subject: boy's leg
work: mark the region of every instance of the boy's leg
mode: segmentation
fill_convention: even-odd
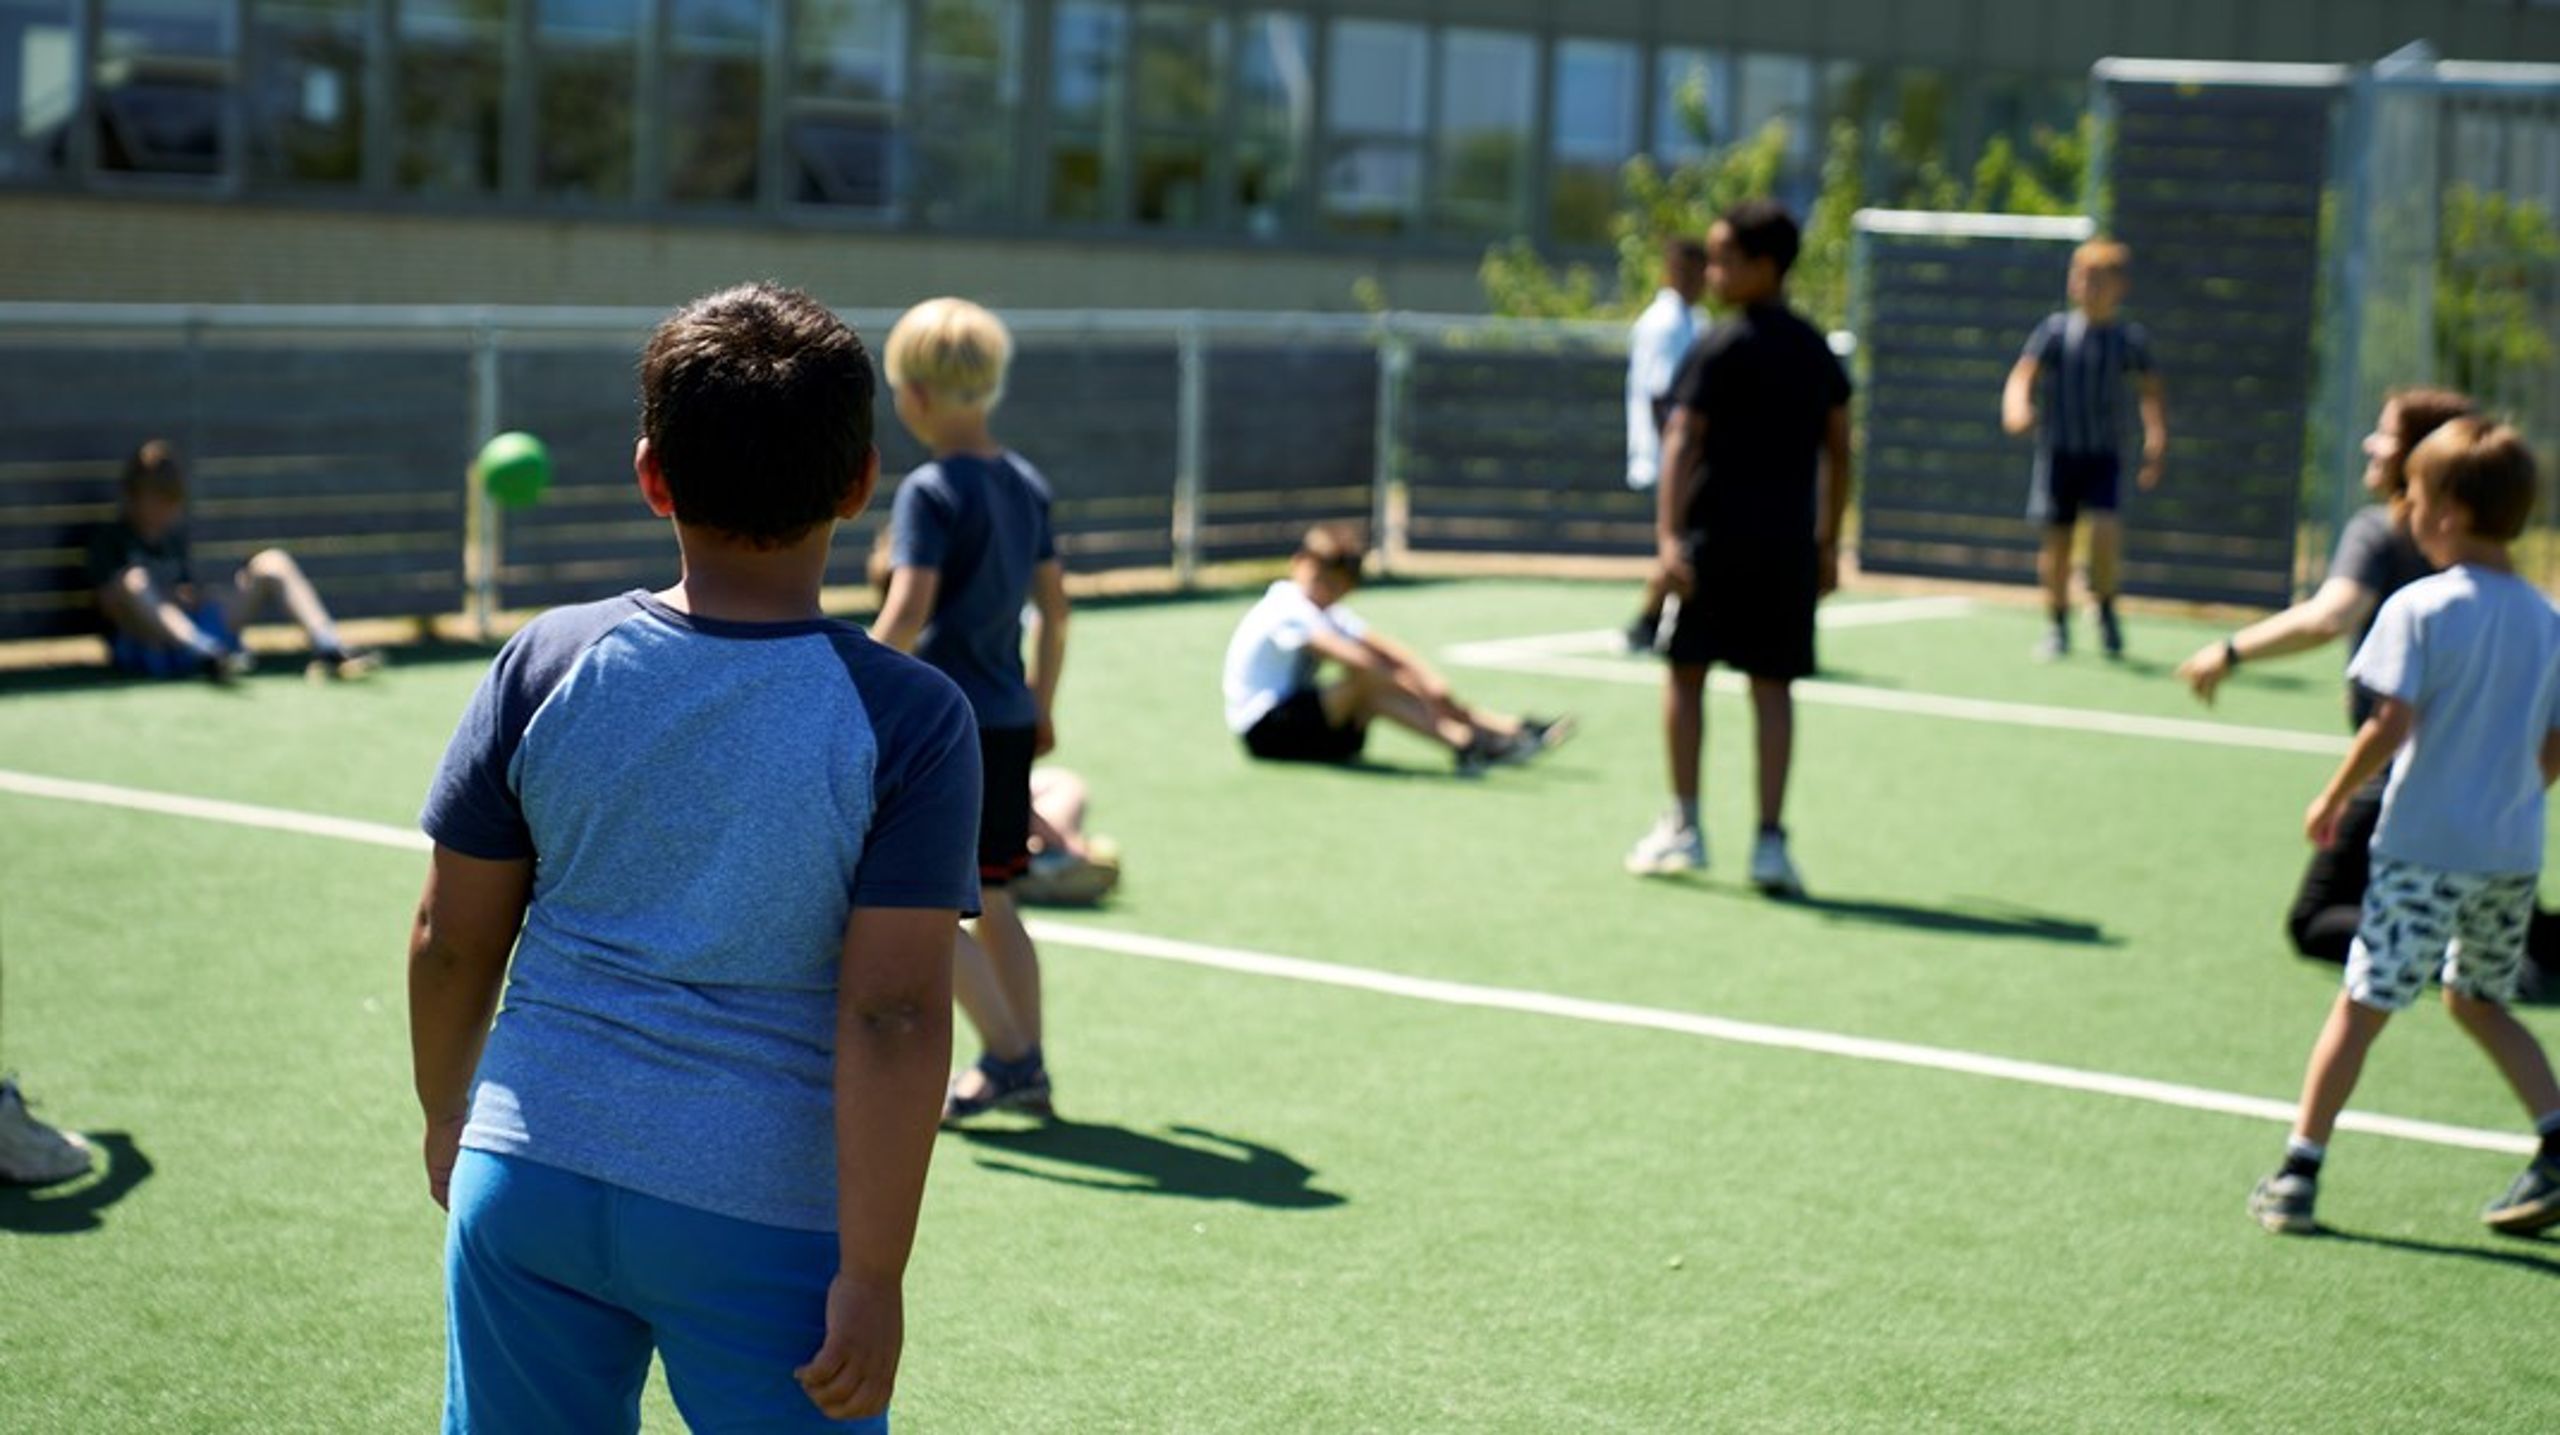
[[[101,590],[108,621],[117,632],[152,647],[186,649],[207,657],[219,656],[225,646],[204,629],[173,596],[162,592],[143,569],[137,567],[128,569]]]
[[[2560,1081],[2556,1081],[2548,1057],[2533,1033],[2501,1002],[2470,996],[2448,986],[2445,995],[2448,1007],[2465,1030],[2489,1055],[2540,1130],[2543,1123],[2560,1123]]]
[[[977,944],[984,949],[995,981],[1014,1025],[1028,1049],[1037,1051],[1043,1040],[1042,988],[1036,949],[1009,891],[991,888],[982,892],[982,915],[976,923]]]
[[[2089,570],[2090,584],[2097,610],[2103,649],[2109,657],[2121,657],[2123,653],[2123,635],[2116,608],[2120,580],[2123,531],[2119,515],[2112,509],[2091,512],[2089,516],[2090,548]]]
[[[1004,1061],[1016,1061],[1026,1056],[1032,1044],[1016,1017],[986,948],[964,923],[954,944],[954,995],[986,1052]]]
[[[2058,656],[2067,651],[2067,630],[2073,545],[2075,525],[2065,520],[2044,525],[2038,560],[2038,574],[2043,591],[2050,630],[2043,649],[2048,655]]]
[[[2306,1072],[2297,1118],[2291,1137],[2297,1142],[2324,1149],[2333,1135],[2336,1121],[2358,1083],[2367,1052],[2392,1015],[2391,1011],[2363,1004],[2342,990],[2315,1044]]]
[[[325,658],[345,654],[330,614],[294,559],[282,549],[272,548],[255,553],[237,572],[232,590],[223,597],[224,615],[232,632],[238,633],[272,604],[280,604],[306,635],[314,652]]]
[[[652,1348],[648,1325],[633,1313],[587,1293],[606,1288],[613,1275],[606,1237],[610,1186],[528,1161],[465,1149],[452,1172],[447,1248],[448,1358],[444,1428],[447,1432],[544,1430],[635,1431]]]
[[[1794,716],[1790,681],[1755,677],[1749,681],[1754,712],[1757,753],[1758,803],[1759,825],[1764,832],[1782,828],[1785,799],[1791,768]]]
[[[1668,773],[1673,796],[1691,827],[1697,824],[1702,792],[1702,757],[1705,732],[1704,695],[1708,669],[1705,665],[1677,664],[1666,665],[1664,716]]]
[[[2451,951],[2444,976],[2446,1002],[2456,1019],[2490,1056],[2536,1122],[2560,1115],[2560,1085],[2538,1040],[2508,1009],[2527,958],[2528,934],[2535,913],[2533,876],[2484,878],[2462,903],[2457,922],[2459,936]]]
[[[1457,751],[1475,741],[1476,729],[1466,721],[1456,718],[1386,673],[1353,672],[1324,691],[1327,720],[1340,727],[1382,718]]]

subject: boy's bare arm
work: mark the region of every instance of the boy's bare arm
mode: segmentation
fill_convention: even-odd
[[[1657,486],[1657,546],[1659,567],[1674,591],[1686,597],[1694,579],[1686,552],[1684,528],[1696,479],[1697,449],[1704,433],[1704,418],[1688,408],[1675,406],[1664,426]]]
[[[1051,559],[1034,568],[1031,599],[1036,616],[1032,663],[1029,679],[1037,707],[1039,734],[1035,746],[1035,756],[1045,756],[1055,746],[1054,723],[1055,699],[1062,674],[1071,605],[1066,589],[1062,561]]]
[[[1305,646],[1320,659],[1335,663],[1347,669],[1366,672],[1377,671],[1391,666],[1388,660],[1370,644],[1372,640],[1355,640],[1331,631],[1320,631],[1310,635]]]
[[[2325,849],[2334,845],[2338,823],[2351,797],[2384,769],[2413,731],[2416,710],[2403,700],[2386,698],[2359,730],[2345,759],[2306,812],[2305,833],[2315,845]]]
[[[903,567],[893,570],[887,595],[870,631],[875,640],[903,652],[913,652],[929,619],[938,595],[939,569]]]
[[[1384,634],[1370,632],[1361,639],[1362,644],[1384,661],[1386,666],[1410,674],[1421,691],[1436,700],[1447,697],[1449,690],[1447,682],[1421,656],[1408,646]]]
[[[1846,405],[1834,406],[1827,418],[1823,455],[1825,478],[1824,500],[1817,531],[1820,559],[1820,594],[1827,595],[1837,589],[1838,552],[1843,526],[1854,491],[1853,452],[1850,411]]]
[[[2555,729],[2546,733],[2539,755],[2539,764],[2546,788],[2560,781],[2560,729]]]
[[[2154,488],[2159,483],[2169,439],[2165,402],[2165,388],[2158,374],[2153,372],[2142,375],[2139,404],[2145,437],[2139,484],[2145,491]]]
[[[409,947],[408,976],[414,1084],[426,1126],[424,1154],[432,1197],[443,1206],[474,1078],[529,897],[532,873],[531,860],[493,861],[470,857],[440,845],[435,848],[415,918]]]
[[[2034,357],[2021,357],[2012,368],[2004,386],[2002,402],[2002,419],[2004,430],[2012,436],[2024,436],[2035,428],[2037,421],[2034,399],[2035,386],[2039,372],[2039,363]]]
[[[903,1340],[902,1286],[939,1119],[951,1048],[951,966],[958,912],[947,909],[861,908],[849,920],[840,958],[834,1081],[840,1265],[829,1292],[824,1344],[795,1374],[812,1402],[833,1419],[876,1415],[889,1404]]]

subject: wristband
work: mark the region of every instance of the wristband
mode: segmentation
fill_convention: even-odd
[[[2233,638],[2226,637],[2222,644],[2222,654],[2227,668],[2235,669],[2241,665],[2242,660]]]

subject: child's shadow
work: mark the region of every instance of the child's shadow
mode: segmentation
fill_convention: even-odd
[[[981,1167],[1065,1185],[1110,1192],[1230,1201],[1276,1209],[1319,1209],[1344,1204],[1346,1197],[1310,1186],[1315,1171],[1275,1148],[1184,1125],[1167,1128],[1180,1142],[1111,1124],[1055,1121],[1028,1128],[962,1128],[955,1134],[982,1149],[1099,1174],[1077,1175],[1008,1160],[979,1157]]]
[[[1694,880],[1679,883],[1701,891],[1760,900],[1821,915],[1833,920],[1969,936],[2095,946],[2122,946],[2123,940],[2090,921],[2033,910],[2012,902],[1983,898],[1960,898],[1946,906],[1929,906],[1888,900],[1807,894],[1769,898],[1748,890]]]
[[[0,1186],[0,1231],[33,1235],[78,1234],[103,1228],[102,1211],[120,1201],[154,1173],[154,1165],[125,1132],[106,1132],[87,1135],[104,1172],[47,1187]]]
[[[2324,1224],[2318,1228],[2317,1237],[2347,1244],[2373,1247],[2494,1264],[2549,1277],[2560,1277],[2560,1259],[2526,1250],[2496,1250],[2467,1246],[2457,1246],[2349,1231]],[[2511,1238],[2548,1248],[2553,1244],[2542,1237]]]

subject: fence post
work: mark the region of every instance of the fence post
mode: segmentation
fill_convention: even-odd
[[[502,554],[500,513],[476,474],[476,454],[499,430],[501,391],[497,332],[484,325],[474,329],[469,359],[470,385],[468,450],[475,464],[466,480],[466,580],[469,587],[473,629],[483,643],[493,638],[499,595],[498,572]]]
[[[1176,588],[1187,590],[1195,586],[1200,560],[1202,519],[1205,481],[1207,406],[1207,337],[1205,321],[1199,311],[1186,312],[1177,331],[1178,381],[1177,437],[1172,543]]]
[[[1393,315],[1382,316],[1377,338],[1379,367],[1373,478],[1372,546],[1381,576],[1392,572],[1405,555],[1407,541],[1402,454],[1405,398],[1412,358],[1412,340],[1400,330]]]

